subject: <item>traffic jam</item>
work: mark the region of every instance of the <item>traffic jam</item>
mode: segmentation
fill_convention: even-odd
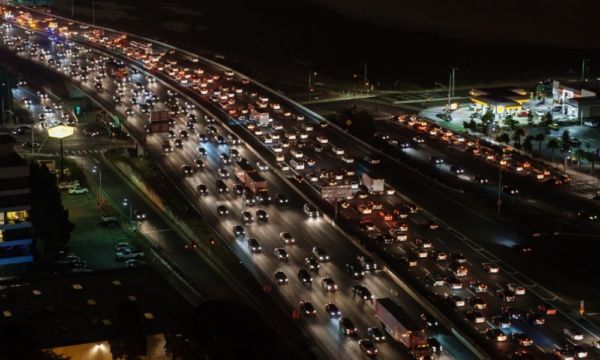
[[[550,352],[559,359],[584,358],[597,352],[595,339],[580,330],[543,296],[534,293],[499,260],[479,249],[464,245],[456,252],[457,235],[386,184],[384,179],[377,175],[378,157],[344,147],[332,133],[336,131],[326,121],[317,121],[273,100],[258,86],[229,70],[220,72],[199,67],[199,59],[169,50],[155,50],[151,44],[131,41],[125,36],[74,25],[48,26],[58,20],[38,21],[27,13],[15,14],[2,25],[2,45],[25,57],[41,63],[108,97],[133,125],[142,125],[149,145],[158,148],[205,205],[218,216],[234,242],[267,273],[273,267],[282,269],[272,272],[271,280],[280,290],[294,282],[300,288],[320,287],[324,293],[289,300],[308,321],[320,312],[336,320],[338,333],[356,338],[355,351],[375,358],[390,331],[395,328],[409,332],[418,328],[425,334],[437,334],[445,331],[433,316],[425,312],[407,315],[387,297],[381,279],[364,281],[381,273],[384,266],[363,253],[336,260],[337,249],[318,245],[317,239],[300,238],[294,231],[274,222],[275,212],[303,221],[306,227],[321,227],[331,220],[311,201],[290,201],[293,196],[284,190],[291,186],[312,191],[314,196],[323,197],[334,208],[336,221],[389,254],[416,279],[424,283],[430,292],[448,304],[465,325],[472,327],[503,355],[524,358]],[[466,142],[459,136],[440,132],[440,140],[463,144],[475,154],[541,180],[557,178],[528,164],[485,155],[486,151]],[[396,337],[412,357],[445,356],[436,336]],[[204,114],[186,97],[170,89],[159,89],[159,78],[169,79],[215,105],[227,116],[227,123],[218,118]],[[155,77],[81,45],[82,40],[72,41],[68,37],[77,37],[130,59]],[[45,50],[46,46],[36,44],[32,31],[53,29],[56,35],[49,35],[52,51]],[[250,135],[268,151],[270,158],[259,157],[240,139]],[[359,302],[366,321],[345,316],[347,301]],[[10,22],[29,29],[26,36],[10,35]],[[410,126],[424,126],[417,119],[399,119]],[[368,324],[358,328],[352,320]],[[231,133],[228,129],[240,130],[244,135]],[[339,291],[349,298],[340,301]],[[280,174],[287,183],[281,185]],[[342,282],[351,286],[340,288]]]

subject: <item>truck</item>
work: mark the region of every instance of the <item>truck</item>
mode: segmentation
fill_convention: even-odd
[[[385,180],[381,177],[377,177],[372,175],[367,172],[362,172],[362,184],[368,189],[370,193],[374,193],[376,194],[385,192]]]
[[[267,181],[261,176],[258,173],[248,162],[243,160],[236,162],[235,169],[235,174],[238,180],[247,187],[255,194],[262,190],[267,190]]]
[[[425,329],[410,318],[406,312],[397,304],[392,300],[388,298],[380,298],[375,300],[375,316],[381,323],[385,331],[394,339],[404,345],[410,355],[416,359],[420,359],[432,356],[428,343],[428,337]]]
[[[169,123],[170,115],[168,111],[150,111],[150,133],[157,133],[168,132],[169,128]]]

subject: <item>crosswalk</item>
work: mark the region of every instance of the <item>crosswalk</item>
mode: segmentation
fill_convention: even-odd
[[[64,156],[79,156],[90,155],[99,154],[104,152],[108,149],[85,149],[81,150],[64,150]],[[57,156],[60,156],[60,152],[54,152],[53,154]]]

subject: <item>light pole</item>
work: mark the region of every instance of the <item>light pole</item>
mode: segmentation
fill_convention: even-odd
[[[59,180],[62,181],[64,177],[64,158],[63,143],[63,139],[70,136],[74,134],[74,127],[63,125],[59,125],[48,129],[48,133],[49,137],[55,138],[60,140],[60,175]],[[31,145],[34,146],[34,144]]]
[[[95,0],[92,0],[92,12],[93,24],[95,27]]]
[[[502,187],[502,165],[499,165],[499,172],[498,189],[497,208],[497,212],[499,216],[501,212],[501,207],[502,201],[501,197]]]
[[[99,205],[101,213],[102,213],[102,204],[103,200],[102,187],[102,172],[100,168],[96,166],[94,166],[92,170],[92,172],[96,173],[96,171],[99,175]]]
[[[313,91],[312,84],[312,76],[317,76],[317,72],[312,72],[311,70],[308,75],[308,101],[312,100],[311,99],[312,91]]]
[[[132,217],[132,203],[127,200],[129,199],[125,198],[124,198],[122,203],[125,208],[129,207],[129,227],[132,231],[134,229]]]

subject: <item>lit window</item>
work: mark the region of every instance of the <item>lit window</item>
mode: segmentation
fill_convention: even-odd
[[[24,210],[20,211],[10,211],[6,212],[6,222],[10,224],[18,223],[22,222],[27,221],[29,220],[29,216],[28,211]]]

